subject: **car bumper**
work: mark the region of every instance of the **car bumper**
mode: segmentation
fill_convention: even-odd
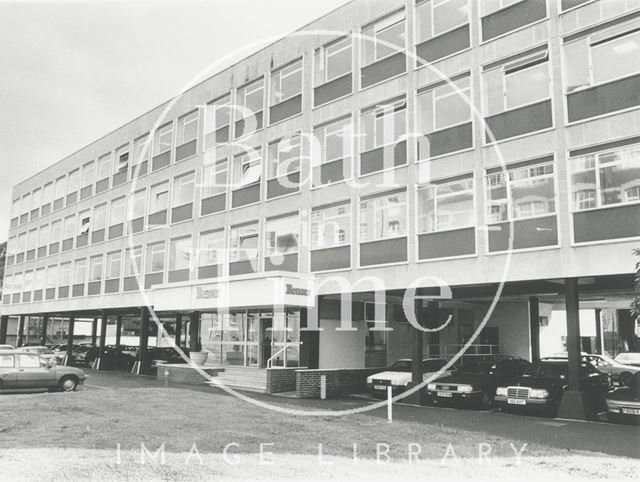
[[[557,404],[556,400],[548,398],[541,399],[539,398],[512,398],[501,396],[494,396],[494,403],[501,408],[511,408],[523,410],[549,407],[553,407]]]
[[[368,392],[377,397],[387,397],[387,391],[388,385],[373,383],[367,383],[367,388]],[[391,385],[392,389],[392,395],[394,396],[405,391],[407,386],[399,385]]]
[[[625,416],[630,417],[635,417],[640,418],[640,402],[626,401],[616,401],[608,399],[606,403],[607,407],[607,412],[610,414]]]
[[[447,391],[441,390],[426,390],[426,397],[428,402],[439,404],[455,404],[459,405],[474,404],[480,403],[484,396],[484,392],[480,390],[468,392]]]

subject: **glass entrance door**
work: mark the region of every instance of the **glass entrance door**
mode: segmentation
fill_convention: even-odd
[[[244,366],[251,366],[258,367],[258,349],[259,339],[258,334],[259,316],[259,312],[249,312],[248,316],[245,319],[245,331],[244,329],[245,337],[245,349]]]

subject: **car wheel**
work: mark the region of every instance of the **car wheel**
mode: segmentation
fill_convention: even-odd
[[[60,381],[58,387],[60,391],[69,392],[75,391],[77,387],[78,383],[78,379],[73,376],[64,376]]]

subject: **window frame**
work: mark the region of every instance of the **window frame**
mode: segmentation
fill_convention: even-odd
[[[362,130],[360,132],[359,154],[361,154],[389,146],[397,144],[403,136],[407,136],[408,120],[408,105],[406,96],[402,96],[401,98],[391,99],[360,110],[360,125]],[[382,113],[381,118],[391,115],[395,115],[400,107],[404,112],[404,120],[405,132],[393,141],[377,145],[378,122],[378,112]],[[367,133],[363,130],[367,127],[363,117],[370,114],[373,115],[373,132],[371,133],[374,143],[373,147],[366,148]],[[386,109],[390,106],[393,106],[393,109]],[[360,172],[360,162],[358,168]]]
[[[401,48],[406,52],[408,38],[407,25],[408,21],[405,9],[404,7],[400,9],[383,16],[365,25],[361,30],[361,39],[360,52],[361,50],[360,68],[369,66],[402,52],[396,50]],[[380,33],[402,22],[404,22],[404,46],[394,49],[385,45],[384,47],[392,50],[392,52],[381,57],[378,57],[378,37]],[[368,63],[366,61],[366,42],[372,43],[373,52],[372,61]],[[365,33],[369,28],[373,29],[371,35]],[[372,38],[364,38],[366,36]],[[399,18],[399,20],[394,19]]]
[[[314,251],[340,247],[351,246],[353,242],[353,209],[351,201],[349,200],[339,204],[334,204],[327,206],[320,206],[311,210],[309,225],[310,229],[309,250]],[[339,239],[339,234],[340,230],[334,232],[334,241],[338,238],[337,242],[326,244],[324,232],[326,231],[327,219],[331,220],[338,217],[347,217],[348,235],[342,243]],[[320,225],[322,229],[322,235],[318,237],[318,241],[314,241],[314,227],[317,223],[314,219],[314,214],[325,212],[328,210],[338,208],[346,207],[349,212],[344,214],[338,214],[332,217],[323,216]],[[321,239],[323,244],[319,244]]]
[[[435,34],[436,15],[434,15],[435,9],[440,6],[456,0],[421,0],[415,4],[414,21],[414,37],[416,46],[453,31],[467,24],[471,24],[471,12],[469,0],[465,0],[467,9],[467,17],[465,21]],[[429,8],[429,16],[430,22],[429,26],[431,34],[429,38],[421,39],[418,37],[419,29],[419,24],[421,20],[421,9],[425,9]]]
[[[154,130],[153,143],[153,157],[155,157],[170,151],[174,148],[174,130],[173,121],[169,121],[161,126]],[[169,147],[163,150],[159,150],[162,143],[163,145],[162,138],[167,136],[169,133],[170,135]]]
[[[269,107],[273,107],[293,98],[303,94],[304,86],[304,57],[300,57],[271,71],[270,78],[270,93],[269,100],[270,102]],[[300,75],[300,88],[298,92],[287,97],[283,97],[276,99],[276,92],[281,92],[282,80],[290,76],[296,75],[299,71]],[[298,66],[295,69],[283,76],[284,71],[295,66]],[[276,90],[276,83],[280,88],[280,90]]]
[[[195,109],[178,118],[177,125],[177,136],[176,143],[177,147],[184,145],[198,139],[199,123],[199,109]],[[185,132],[188,126],[195,123],[195,133],[194,137],[185,140]]]
[[[476,184],[475,177],[473,175],[459,179],[444,179],[428,184],[418,185],[416,191],[416,214],[415,218],[416,234],[420,235],[446,232],[471,228],[475,228],[476,224],[477,203],[476,196]],[[463,183],[470,183],[470,187],[463,191],[457,192],[467,192],[471,194],[472,208],[471,206],[472,216],[471,221],[467,224],[453,227],[432,229],[431,231],[420,229],[420,192],[430,189],[435,189],[433,212],[437,227],[437,220],[439,215],[438,204],[439,197],[437,192],[438,188]],[[444,198],[453,197],[458,193],[452,193],[443,195]]]
[[[171,196],[170,205],[172,209],[194,203],[196,198],[195,194],[196,176],[195,170],[189,172],[180,174],[172,179],[173,187],[173,195]],[[192,185],[191,189],[186,189],[190,194],[190,201],[177,203],[180,201],[179,196],[186,185]],[[185,182],[185,179],[190,180]]]
[[[408,237],[409,229],[409,197],[406,187],[405,189],[382,192],[358,197],[357,204],[357,241],[358,245],[365,244],[387,240]],[[363,240],[362,237],[362,203],[380,199],[385,199],[395,195],[405,196],[404,205],[404,220],[405,232],[402,234],[393,234],[373,239]],[[376,209],[374,205],[374,225],[375,223],[376,214],[381,208]],[[369,236],[370,227],[367,225],[367,236]]]

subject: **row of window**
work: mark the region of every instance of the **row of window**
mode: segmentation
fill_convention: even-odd
[[[640,145],[636,144],[616,149],[588,154],[570,159],[569,178],[573,212],[640,202]],[[556,180],[554,161],[550,161],[517,164],[505,170],[498,168],[489,170],[485,178],[487,224],[500,223],[556,213]],[[264,255],[297,253],[300,233],[310,233],[309,244],[312,250],[322,249],[351,244],[353,237],[351,226],[352,215],[350,201],[312,209],[309,229],[300,227],[299,215],[281,217],[266,221]],[[436,181],[430,185],[420,187],[417,192],[417,233],[421,234],[476,226],[473,177],[458,178]],[[407,191],[403,189],[389,194],[362,197],[359,202],[359,225],[358,242],[363,243],[406,235],[408,222]],[[229,248],[229,262],[258,258],[260,225],[258,221],[231,228],[229,241],[225,243],[225,232],[221,229],[201,236],[199,244],[200,259],[215,260],[215,252]],[[8,256],[47,246],[64,238],[74,238],[87,232],[87,225],[82,218],[77,225],[74,217],[67,233],[50,232],[48,226],[43,226],[37,236],[18,238],[18,244],[9,246]],[[172,242],[169,270],[183,269],[191,263],[191,238],[187,237]],[[152,247],[164,253],[164,243]],[[192,193],[192,189],[186,188],[184,193]]]
[[[112,186],[127,180],[128,169],[170,152],[174,146],[187,146],[196,141],[199,131],[199,111],[195,110],[171,122],[122,146],[15,200],[12,206],[12,226],[23,223],[54,210],[91,195],[109,189],[110,178]],[[564,44],[566,92],[571,92],[634,74],[640,71],[639,33],[633,25],[623,24]],[[483,73],[483,113],[488,116],[550,98],[550,69],[548,53],[544,50],[526,58],[490,69]],[[209,103],[204,110],[205,150],[263,128],[266,78],[261,77],[235,90],[235,99],[230,93]],[[470,97],[469,78],[454,86],[447,84],[425,91],[419,98],[419,134],[427,134],[470,119],[468,101]],[[405,48],[406,30],[405,11],[401,10],[364,27],[362,45],[363,67],[380,61]],[[416,7],[416,37],[421,43],[469,22],[468,0],[421,1]],[[345,37],[325,45],[314,52],[314,85],[323,85],[352,73],[352,39]],[[283,105],[302,96],[303,60],[299,59],[271,72],[269,84],[269,107]],[[522,0],[493,0],[481,3],[484,16]],[[365,136],[364,149],[380,136],[374,133]],[[301,112],[301,103],[286,111],[283,115],[288,116]]]

